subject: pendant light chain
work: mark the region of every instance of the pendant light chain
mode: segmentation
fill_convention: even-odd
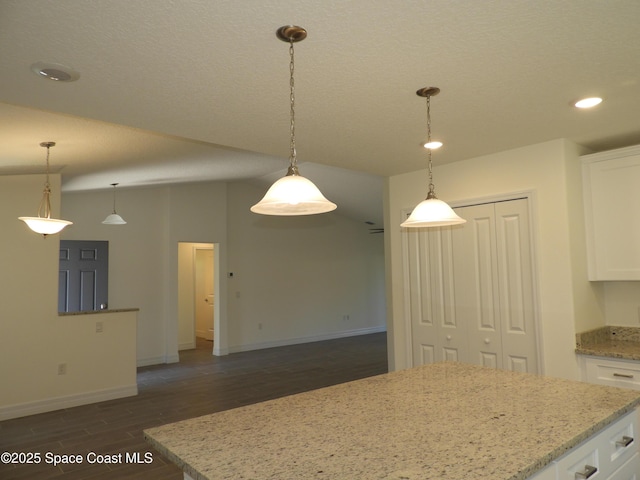
[[[115,183],[110,185],[114,186],[113,187],[113,214],[116,214],[116,193],[115,188],[116,190],[117,183]]]
[[[293,171],[292,174],[297,174],[297,164],[295,138],[295,94],[294,71],[295,67],[294,62],[294,44],[293,40],[290,40],[289,52],[290,56],[290,159],[290,167]]]
[[[290,65],[290,147],[289,164],[286,175],[273,183],[262,199],[250,208],[251,212],[265,215],[288,216],[309,215],[329,212],[336,209],[336,205],[325,198],[317,187],[308,179],[299,174],[297,163],[295,137],[295,95],[294,72],[295,68],[294,59],[294,43],[306,39],[307,33],[304,28],[293,25],[286,25],[275,31],[278,39],[289,44]]]
[[[435,187],[433,181],[433,174],[432,157],[431,148],[428,148],[428,160],[429,182],[429,189],[427,199],[433,198],[437,198],[435,192]],[[431,95],[426,95],[427,113],[427,143],[431,143],[431,124],[430,103]]]
[[[46,147],[47,151],[46,158],[46,179],[44,187],[43,197],[42,197],[38,211],[38,216],[45,218],[50,218],[51,216],[50,196],[51,192],[49,176],[49,172],[50,168],[49,160],[51,143],[54,143],[52,142],[40,144]]]

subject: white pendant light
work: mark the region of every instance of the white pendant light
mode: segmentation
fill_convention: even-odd
[[[115,190],[118,183],[112,183],[113,189],[113,212],[106,217],[102,223],[108,225],[122,225],[127,223],[116,211],[116,195]]]
[[[435,227],[460,224],[465,223],[466,220],[458,216],[450,206],[436,197],[433,181],[433,176],[432,157],[431,150],[440,147],[442,143],[432,141],[431,136],[430,101],[431,97],[439,93],[440,89],[436,87],[428,87],[420,89],[416,92],[418,96],[426,97],[427,109],[427,141],[425,145],[428,153],[429,189],[426,199],[416,206],[407,220],[401,224],[401,227],[417,228],[422,227]]]
[[[266,215],[291,216],[317,214],[329,212],[338,208],[335,204],[326,199],[317,187],[309,180],[299,174],[297,165],[295,141],[295,107],[294,84],[294,51],[293,44],[306,38],[307,34],[306,30],[297,26],[283,26],[277,30],[277,37],[281,40],[289,43],[290,64],[290,164],[286,176],[276,181],[270,188],[260,202],[252,206],[250,210],[255,213]]]
[[[63,230],[67,226],[72,224],[72,222],[64,220],[51,218],[51,213],[50,196],[51,192],[49,180],[49,162],[50,148],[55,146],[55,142],[42,142],[39,146],[47,148],[46,163],[46,180],[42,198],[39,207],[37,217],[18,217],[21,221],[25,222],[30,229],[46,238],[47,235],[56,234]]]

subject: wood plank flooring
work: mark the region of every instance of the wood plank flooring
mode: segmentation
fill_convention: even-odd
[[[180,352],[180,363],[139,368],[138,373],[138,396],[67,409],[0,422],[0,452],[40,453],[41,460],[39,464],[19,465],[0,464],[0,480],[38,479],[91,480],[136,479],[179,480],[183,478],[181,471],[149,446],[142,437],[143,429],[267,400],[387,372],[386,333],[379,333],[354,337],[231,354],[223,357],[211,356],[211,342],[199,340],[197,349]],[[47,455],[80,455],[83,463],[52,465],[53,458]],[[103,459],[113,459],[114,463],[104,463]]]

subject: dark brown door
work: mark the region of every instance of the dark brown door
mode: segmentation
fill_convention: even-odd
[[[59,284],[58,312],[67,312],[90,311],[106,309],[108,300],[108,241],[90,241],[60,240]]]

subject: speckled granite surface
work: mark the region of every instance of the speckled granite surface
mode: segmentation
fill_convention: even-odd
[[[521,374],[458,363],[439,363],[377,376],[146,430],[144,438],[195,479],[276,479],[280,480],[321,479],[519,480],[527,478],[564,453],[640,404],[640,392],[527,374]]]
[[[576,353],[586,355],[600,356],[640,361],[640,328],[634,327],[608,326],[576,334]]]
[[[139,311],[139,308],[124,308],[120,309],[110,309],[90,311],[68,312],[59,312],[58,315],[61,316],[82,315],[103,314],[125,312]]]

